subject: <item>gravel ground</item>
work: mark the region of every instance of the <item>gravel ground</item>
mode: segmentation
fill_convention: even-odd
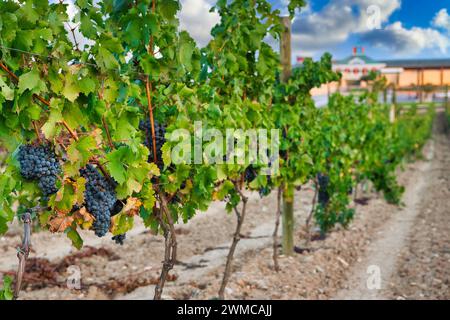
[[[391,287],[386,297],[393,299],[450,299],[450,136],[444,133],[444,121],[443,116],[439,124],[439,134],[435,135],[436,144],[440,146],[437,150],[430,174],[427,178],[431,181],[427,190],[427,195],[420,204],[420,213],[416,218],[413,226],[408,237],[408,245],[403,248],[397,266],[398,273],[391,280]]]

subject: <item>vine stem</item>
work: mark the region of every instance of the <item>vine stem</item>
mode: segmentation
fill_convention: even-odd
[[[174,266],[177,260],[176,258],[177,254],[177,243],[174,222],[167,204],[167,199],[164,193],[160,190],[158,186],[153,186],[159,195],[160,205],[160,209],[157,217],[163,230],[165,239],[165,252],[163,266],[158,284],[156,285],[155,290],[154,300],[161,300],[164,286],[169,272]],[[157,153],[155,129],[152,101],[152,84],[148,75],[145,82],[148,109],[152,135],[153,159],[155,164],[158,162]],[[154,37],[152,33],[150,37],[148,51],[151,56],[155,56],[154,49]],[[156,9],[156,0],[152,0],[152,12],[155,13]],[[167,219],[167,223],[165,222],[165,218]]]
[[[306,247],[308,247],[311,239],[310,234],[310,223],[315,210],[316,204],[317,203],[318,191],[319,188],[317,179],[314,179],[314,184],[315,190],[312,202],[312,206],[308,216],[305,223],[306,235]]]
[[[25,270],[27,260],[30,252],[31,244],[31,214],[26,211],[22,217],[22,221],[24,222],[24,233],[21,247],[19,248],[17,256],[19,260],[19,263],[17,271],[16,280],[13,299],[17,301],[22,286],[22,282]]]
[[[42,144],[42,139],[41,139],[38,127],[36,123],[36,121],[32,121],[32,124],[34,128],[39,144]]]
[[[146,86],[146,92],[148,107],[150,125],[151,125],[152,140],[153,158],[155,165],[158,161],[157,156],[157,152],[155,132],[154,118],[153,114],[152,97],[152,85],[150,81],[150,77],[148,75],[145,82]],[[151,56],[154,56],[154,38],[153,33],[150,37],[148,52]],[[152,0],[152,13],[155,13],[156,9],[156,0]]]
[[[74,42],[75,46],[75,50],[78,51],[80,51],[79,46],[79,42],[78,42],[75,34],[75,30],[77,29],[79,25],[78,25],[74,27],[70,26],[70,25],[68,22],[67,25],[72,35]]]
[[[154,38],[153,33],[150,37],[150,41],[148,50],[149,54],[151,54],[153,56],[155,55],[154,52],[153,48],[154,44]],[[152,13],[154,14],[156,10],[156,0],[152,0]]]
[[[163,192],[155,185],[155,189],[159,195],[160,205],[160,209],[158,213],[157,217],[163,230],[165,241],[165,249],[163,265],[158,283],[155,288],[154,300],[161,300],[164,286],[169,273],[173,268],[177,260],[177,242],[175,230],[174,223],[167,205],[167,200]],[[166,224],[165,218],[168,220]]]
[[[105,129],[108,141],[108,143],[111,149],[115,149],[115,147],[112,141],[112,139],[110,133],[109,128],[107,124],[104,116],[102,116],[102,122],[103,126]]]
[[[11,71],[10,71],[8,67],[1,62],[0,63],[0,68],[4,70],[11,78],[18,82],[19,80],[19,78]]]
[[[65,120],[62,120],[61,123],[66,129],[74,140],[77,141],[79,140],[77,135],[75,131],[72,130]]]
[[[278,231],[280,222],[281,212],[281,203],[282,189],[283,188],[279,187],[277,193],[277,207],[276,211],[275,228],[273,234],[273,256],[274,268],[277,273],[280,269],[278,261],[278,238],[277,240],[278,235]]]
[[[97,166],[105,177],[109,180],[111,184],[114,184],[114,181],[110,176],[104,167],[98,160],[99,159],[92,159],[91,158],[90,163],[97,165]]]
[[[358,194],[358,189],[359,183],[357,183],[356,182],[355,187],[353,195],[353,199],[355,211],[356,211],[357,205],[358,203],[357,202],[358,198],[357,200]]]
[[[152,92],[151,84],[149,80],[149,77],[147,77],[146,82],[146,91],[148,106],[149,118],[151,126],[152,140],[153,157],[154,159],[155,165],[158,161],[157,156],[157,149],[156,142],[155,129],[153,111],[152,103],[151,90]]]
[[[242,201],[242,208],[240,212],[236,206],[234,209],[237,219],[237,223],[233,238],[232,244],[231,244],[227,258],[225,269],[221,285],[218,294],[220,299],[224,300],[225,290],[231,274],[234,255],[237,245],[240,240],[241,229],[244,222],[246,211],[248,199],[242,192],[241,188],[235,183],[235,190],[240,194]]]

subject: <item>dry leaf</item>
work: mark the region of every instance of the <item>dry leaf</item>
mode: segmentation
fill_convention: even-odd
[[[131,197],[127,199],[127,202],[122,211],[123,212],[130,216],[138,215],[139,214],[139,210],[142,205],[142,203],[139,199],[134,197]]]
[[[59,213],[56,217],[52,217],[49,221],[48,223],[50,226],[50,231],[53,232],[63,232],[69,227],[70,227],[74,220],[74,216],[66,216],[65,214]]]

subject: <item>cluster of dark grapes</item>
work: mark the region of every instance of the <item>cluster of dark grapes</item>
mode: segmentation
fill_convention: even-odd
[[[269,174],[267,177],[267,182],[266,186],[260,187],[258,191],[261,198],[262,198],[269,195],[271,191],[271,187],[270,186],[272,182],[271,181],[271,177]]]
[[[329,176],[325,174],[320,173],[317,175],[318,185],[319,183],[318,198],[318,202],[324,207],[326,207],[329,202],[330,198],[328,190],[330,180]]]
[[[95,233],[98,237],[102,237],[109,231],[111,220],[111,213],[117,201],[116,195],[113,184],[105,178],[93,165],[89,164],[86,167],[80,170],[80,174],[86,179],[85,202],[86,208],[95,218],[93,225]]]
[[[182,202],[182,198],[180,197],[180,193],[176,192],[173,196],[169,197],[169,203],[174,205],[179,204]],[[186,181],[184,181],[180,184],[180,188],[179,189],[181,190],[186,188]]]
[[[279,154],[281,158],[282,159],[286,160],[287,158],[287,151],[285,150],[281,150],[280,149]],[[285,129],[280,130],[282,131],[282,140],[286,140],[287,138],[287,133]]]
[[[39,145],[27,144],[29,145],[22,145],[19,149],[18,158],[20,166],[20,171],[22,176],[27,179],[34,180],[38,180],[38,184],[44,196],[47,197],[57,192],[59,190],[56,186],[57,177],[61,172],[61,166],[55,153],[50,146],[45,144]]]
[[[258,175],[258,173],[256,169],[251,165],[246,168],[246,169],[244,173],[244,181],[248,183],[249,183],[256,179]],[[259,188],[258,191],[261,198],[266,196],[270,194],[271,188],[270,189],[271,177],[267,175],[267,185]],[[270,163],[269,166],[271,165]]]
[[[169,203],[171,204],[175,204],[173,205],[180,203],[181,201],[180,196],[179,198],[178,194],[177,194],[173,195],[173,196],[169,198]]]
[[[166,141],[165,137],[166,129],[164,125],[159,123],[155,120],[154,125],[155,133],[155,137],[157,157],[158,162],[157,164],[160,170],[163,165],[162,157],[162,153],[161,149]],[[144,144],[150,151],[149,162],[154,162],[153,149],[153,137],[150,120],[148,119],[146,120],[141,120],[139,125],[139,129],[144,132],[145,139]]]
[[[256,178],[258,174],[255,168],[251,165],[250,165],[245,169],[244,176],[244,181],[248,183],[249,183],[256,179]]]
[[[116,244],[123,245],[125,240],[126,240],[126,233],[124,234],[117,235],[112,237],[112,240],[115,241]]]

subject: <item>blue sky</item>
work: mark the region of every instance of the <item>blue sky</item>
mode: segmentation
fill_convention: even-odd
[[[343,58],[349,55],[355,45],[364,46],[366,54],[376,59],[419,58],[450,58],[450,0],[308,0],[308,6],[297,15],[293,23],[293,56],[312,56],[316,58],[327,51],[332,53],[335,58]],[[205,44],[209,39],[209,29],[217,22],[218,17],[208,12],[208,8],[216,1],[213,0],[181,0],[183,7],[180,17],[182,27],[188,30],[201,44]],[[270,0],[275,7],[286,10],[287,0]],[[381,29],[376,28],[379,20]]]

